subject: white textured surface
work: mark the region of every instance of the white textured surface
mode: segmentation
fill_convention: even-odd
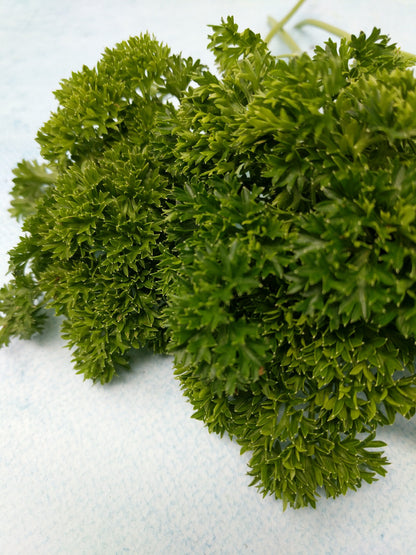
[[[134,364],[132,371],[108,386],[92,386],[74,373],[68,353],[59,337],[57,322],[52,320],[45,334],[29,342],[15,341],[0,353],[0,551],[1,555],[62,554],[271,554],[416,554],[416,420],[401,421],[378,434],[390,444],[387,451],[391,464],[387,478],[337,500],[321,500],[316,510],[281,511],[281,503],[270,498],[262,499],[253,488],[248,488],[245,461],[233,442],[208,434],[201,424],[189,418],[192,412],[173,378],[171,358],[144,356]],[[207,24],[218,22],[221,16],[233,14],[239,24],[266,34],[266,15],[282,16],[292,4],[292,0],[210,0],[204,3],[193,0],[130,0],[111,1],[1,0],[0,13],[0,283],[6,282],[7,252],[17,241],[20,229],[7,212],[12,167],[22,158],[38,157],[34,135],[55,105],[51,92],[73,70],[95,63],[104,48],[148,29],[175,51],[212,61],[206,50]],[[377,25],[407,50],[416,52],[416,0],[309,0],[298,17],[322,18],[353,33]],[[319,30],[296,35],[305,48],[325,37]]]

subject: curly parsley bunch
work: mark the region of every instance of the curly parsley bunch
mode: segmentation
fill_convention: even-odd
[[[397,412],[409,418],[415,413],[416,381],[414,362],[416,351],[416,182],[414,113],[416,109],[415,80],[407,59],[377,31],[317,48],[313,57],[303,54],[287,62],[273,57],[260,37],[248,31],[240,33],[232,20],[214,28],[211,44],[222,72],[219,78],[209,75],[184,99],[176,116],[174,162],[176,205],[169,210],[169,237],[176,245],[176,257],[168,261],[175,269],[168,296],[168,326],[176,352],[176,371],[186,395],[210,430],[235,436],[244,451],[252,451],[250,475],[264,494],[271,493],[293,507],[315,504],[319,491],[333,497],[385,473],[386,460],[375,437],[376,426],[393,422]]]
[[[102,383],[110,381],[119,367],[127,366],[130,349],[144,347],[164,352],[166,340],[164,326],[161,320],[161,308],[165,302],[157,284],[157,259],[166,244],[162,214],[169,202],[170,187],[163,161],[151,143],[158,115],[170,116],[195,75],[201,73],[200,63],[170,53],[170,49],[146,34],[121,43],[112,49],[107,49],[95,68],[85,67],[61,83],[61,87],[55,94],[60,106],[40,130],[37,137],[46,165],[21,163],[16,170],[12,214],[25,218],[23,229],[25,235],[10,255],[13,281],[2,289],[0,308],[5,315],[0,333],[0,344],[8,342],[11,335],[26,337],[42,328],[45,316],[42,306],[50,307],[64,317],[62,332],[72,350],[76,369],[86,377]]]
[[[214,27],[209,46],[216,57],[219,75],[177,55],[145,34],[107,50],[95,69],[84,68],[64,82],[56,95],[60,106],[37,135],[46,165],[21,163],[16,170],[12,213],[24,219],[25,235],[9,255],[13,280],[0,291],[0,309],[4,314],[0,342],[6,344],[13,335],[25,338],[42,329],[45,306],[64,316],[63,335],[72,349],[77,370],[95,381],[110,381],[120,366],[127,366],[129,349],[145,346],[175,354],[176,374],[196,414],[211,431],[235,437],[243,451],[251,451],[250,473],[259,489],[296,508],[314,504],[321,491],[332,498],[384,474],[386,460],[375,437],[376,426],[392,423],[397,413],[410,418],[416,408],[416,254],[415,76],[408,68],[412,61],[377,31],[317,48],[312,57],[304,53],[287,61],[272,55],[266,43],[250,30],[239,31],[232,17]]]

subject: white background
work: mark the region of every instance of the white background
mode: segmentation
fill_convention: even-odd
[[[387,477],[336,500],[321,500],[316,508],[282,512],[281,502],[269,497],[264,499],[248,484],[246,456],[240,457],[237,444],[208,433],[201,423],[190,418],[192,411],[172,375],[172,358],[144,355],[136,360],[131,371],[106,386],[93,386],[74,373],[69,354],[60,338],[58,321],[51,319],[44,334],[30,341],[14,341],[0,352],[0,553],[4,555],[59,554],[276,554],[416,554],[416,420],[398,420],[396,424],[379,432],[378,437],[388,442],[387,454],[391,463]],[[294,1],[239,0],[113,1],[1,0],[0,15],[0,283],[7,282],[7,251],[16,244],[20,229],[7,212],[13,167],[23,158],[38,158],[34,134],[56,106],[51,93],[70,72],[95,63],[105,47],[147,30],[176,51],[213,63],[206,49],[207,25],[218,23],[221,17],[233,14],[241,27],[249,27],[265,36],[268,30],[266,16],[283,17]],[[379,26],[406,50],[416,52],[416,0],[308,0],[294,20],[315,16],[354,33]],[[294,34],[305,50],[327,38],[322,31],[305,31]]]

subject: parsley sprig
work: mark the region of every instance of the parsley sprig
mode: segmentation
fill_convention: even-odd
[[[1,344],[7,345],[12,336],[27,338],[42,328],[48,306],[63,317],[62,334],[73,353],[75,368],[87,378],[104,384],[129,363],[130,350],[144,347],[175,354],[175,373],[198,418],[213,432],[230,435],[251,455],[249,473],[260,492],[282,498],[284,507],[315,506],[318,495],[337,496],[385,474],[386,459],[375,435],[377,426],[391,424],[398,413],[410,419],[416,408],[416,279],[415,138],[416,80],[409,67],[413,61],[376,28],[370,35],[345,36],[337,43],[330,39],[311,56],[303,53],[284,59],[273,55],[266,41],[248,29],[240,32],[232,16],[212,28],[209,47],[215,56],[218,72],[212,72],[197,61],[174,55],[147,33],[107,49],[95,68],[84,68],[62,82],[55,94],[60,105],[37,135],[44,163],[20,162],[15,171],[11,213],[23,221],[24,236],[10,253],[11,282],[0,290]],[[281,31],[294,10],[272,32]]]

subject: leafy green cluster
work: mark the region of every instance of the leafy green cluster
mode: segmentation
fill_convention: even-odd
[[[43,305],[64,316],[63,334],[73,351],[76,368],[86,377],[106,383],[121,366],[128,366],[128,350],[145,346],[175,354],[176,375],[195,410],[195,417],[205,422],[210,431],[235,437],[243,451],[251,451],[250,473],[257,487],[295,508],[315,504],[320,493],[335,497],[385,474],[386,459],[375,436],[377,426],[392,423],[397,413],[410,419],[416,409],[416,251],[415,78],[409,69],[410,59],[377,30],[317,48],[313,57],[304,54],[287,61],[273,56],[260,36],[249,30],[240,32],[232,17],[213,28],[209,46],[216,58],[219,74],[175,55],[146,34],[107,50],[95,69],[84,68],[63,83],[56,95],[60,106],[37,135],[46,166],[23,163],[16,169],[13,214],[24,217],[24,236],[9,255],[13,281],[0,292],[0,309],[4,314],[0,343],[6,343],[12,335],[27,337],[43,327]]]
[[[415,196],[415,78],[397,49],[378,31],[316,49],[313,59],[305,54],[287,62],[271,56],[261,38],[248,31],[241,34],[230,20],[215,29],[211,39],[222,72],[219,78],[205,75],[198,87],[185,97],[176,116],[175,187],[176,205],[169,210],[170,236],[176,245],[176,258],[167,261],[176,268],[168,298],[168,326],[176,353],[176,373],[199,418],[213,431],[233,435],[245,451],[251,451],[250,473],[261,492],[274,494],[295,508],[314,503],[320,490],[333,497],[383,474],[386,461],[373,434],[378,425],[392,423],[397,412],[409,418],[415,413],[416,375],[414,371],[416,319]]]
[[[114,49],[107,49],[95,68],[84,68],[61,83],[61,87],[55,94],[60,106],[37,134],[42,156],[48,163],[41,166],[23,161],[15,171],[12,208],[13,215],[26,217],[23,226],[24,236],[10,255],[10,266],[14,279],[0,302],[0,309],[8,315],[3,322],[1,343],[6,343],[11,335],[25,335],[38,330],[45,316],[42,307],[53,308],[57,314],[64,316],[62,333],[72,351],[75,366],[85,377],[104,383],[110,381],[119,367],[127,367],[130,349],[144,347],[164,352],[166,340],[164,326],[161,321],[161,309],[166,302],[157,285],[157,259],[166,243],[163,225],[163,212],[169,201],[171,187],[161,158],[151,144],[157,114],[170,115],[191,81],[202,69],[199,63],[171,54],[169,49],[147,34],[118,44]],[[29,278],[34,285],[37,312],[30,313],[34,323],[28,330],[24,325],[27,308],[20,292]],[[8,300],[15,293],[14,307]]]

